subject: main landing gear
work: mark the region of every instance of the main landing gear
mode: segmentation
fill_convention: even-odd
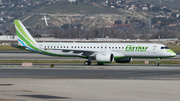
[[[157,62],[155,64],[156,66],[160,66],[159,65],[160,58],[157,58]]]
[[[84,63],[84,65],[91,65],[92,59],[92,57],[89,57],[87,62],[86,60]]]
[[[90,61],[86,61],[85,60],[84,65],[91,65],[91,62]]]

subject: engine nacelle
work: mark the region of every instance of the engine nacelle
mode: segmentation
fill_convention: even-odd
[[[117,63],[130,63],[132,60],[132,58],[123,58],[115,60]]]
[[[114,55],[111,53],[98,53],[100,54],[96,54],[94,57],[95,60],[99,63],[112,63],[114,60]]]

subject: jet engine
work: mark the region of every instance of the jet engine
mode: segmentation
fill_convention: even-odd
[[[130,63],[132,60],[132,58],[123,58],[115,60],[117,63]]]
[[[96,54],[94,57],[95,60],[99,63],[112,63],[114,60],[114,55],[111,53],[98,53],[100,54]]]

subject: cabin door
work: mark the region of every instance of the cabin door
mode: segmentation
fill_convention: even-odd
[[[153,53],[156,54],[157,48],[157,46],[153,46]]]

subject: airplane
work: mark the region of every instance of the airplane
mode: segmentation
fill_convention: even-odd
[[[111,63],[114,61],[118,63],[130,63],[132,60],[132,58],[152,58],[157,59],[156,66],[159,66],[159,61],[164,58],[176,57],[176,53],[167,47],[166,45],[153,43],[86,43],[66,42],[36,42],[35,40],[28,31],[25,27],[20,20],[14,20],[15,27],[18,38],[18,45],[15,47],[22,49],[28,50],[42,54],[54,56],[67,57],[76,57],[85,58],[88,60],[84,62],[84,65],[91,65],[92,60],[96,60],[97,61],[97,65],[102,65],[105,63]]]

